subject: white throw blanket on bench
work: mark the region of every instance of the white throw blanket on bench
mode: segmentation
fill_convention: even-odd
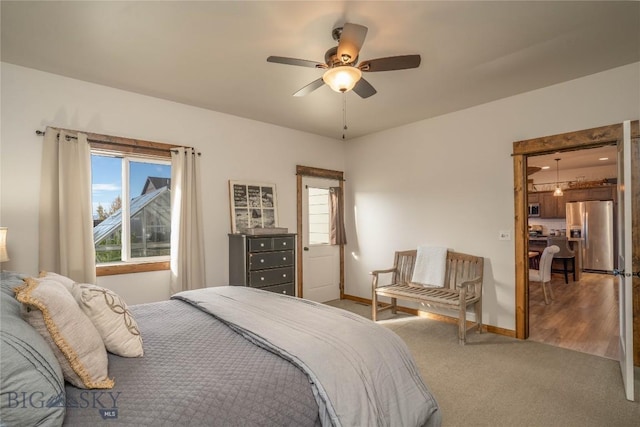
[[[414,270],[412,277],[412,283],[422,285],[428,287],[443,287],[444,285],[446,267],[447,247],[418,246],[417,251],[417,255]]]

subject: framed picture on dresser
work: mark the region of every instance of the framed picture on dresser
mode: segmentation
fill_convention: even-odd
[[[232,233],[239,233],[246,229],[259,228],[272,228],[278,226],[276,185],[271,183],[250,182],[229,180],[229,185],[231,228]]]

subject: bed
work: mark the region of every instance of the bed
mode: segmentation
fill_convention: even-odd
[[[248,288],[224,286],[176,294],[169,301],[129,306],[143,341],[144,355],[140,357],[122,357],[108,352],[108,376],[115,381],[112,388],[79,388],[63,380],[55,359],[36,331],[22,319],[21,304],[13,294],[15,286],[22,286],[23,275],[2,272],[2,386],[0,407],[3,425],[89,425],[116,424],[139,425],[276,426],[325,426],[372,425],[440,426],[441,416],[437,402],[423,381],[405,344],[391,331],[350,312],[305,300]]]

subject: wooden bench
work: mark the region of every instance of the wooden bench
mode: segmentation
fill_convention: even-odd
[[[398,299],[423,303],[428,306],[441,307],[458,310],[458,336],[460,345],[466,343],[466,331],[477,327],[477,333],[482,333],[482,304],[483,258],[456,252],[448,251],[446,261],[445,283],[443,288],[433,288],[411,283],[416,257],[418,250],[396,251],[394,266],[388,269],[372,271],[372,319],[376,321],[378,312],[389,309],[396,313]],[[468,329],[466,323],[466,311],[469,306],[473,306],[477,322]],[[387,285],[379,286],[379,276],[383,274],[391,274],[391,282]],[[391,304],[379,307],[378,300],[380,296],[391,297]]]

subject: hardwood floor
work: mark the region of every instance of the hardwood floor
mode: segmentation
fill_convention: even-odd
[[[554,274],[550,285],[553,290],[554,299],[549,305],[545,305],[543,293],[540,285],[532,282],[529,291],[530,340],[617,360],[619,352],[618,344],[619,331],[617,279],[613,275],[590,273],[583,273],[580,281],[565,284],[563,274]]]

